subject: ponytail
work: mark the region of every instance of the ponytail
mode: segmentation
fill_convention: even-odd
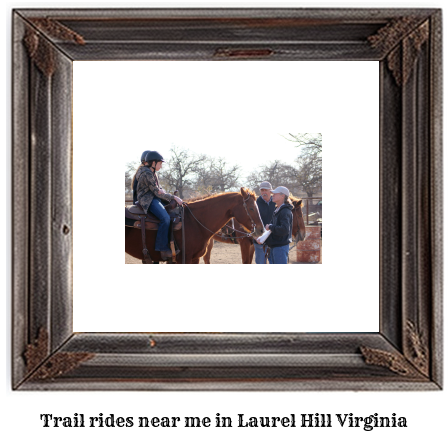
[[[132,180],[131,187],[133,189],[136,176],[137,173],[139,169],[143,166],[145,165],[142,163],[141,163],[134,175]]]

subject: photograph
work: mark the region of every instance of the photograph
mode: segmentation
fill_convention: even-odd
[[[282,138],[292,142],[304,151],[290,164],[277,160],[268,163],[249,173],[238,164],[228,164],[223,157],[214,158],[204,154],[196,156],[191,150],[171,148],[168,160],[156,151],[143,151],[140,162],[129,162],[125,175],[125,186],[126,204],[126,227],[135,228],[138,232],[126,228],[126,263],[151,263],[154,258],[149,256],[147,246],[163,248],[168,263],[176,263],[176,256],[184,262],[182,237],[185,236],[185,260],[199,262],[201,258],[204,263],[282,264],[306,262],[321,263],[322,205],[322,169],[322,134],[290,134]],[[192,220],[182,235],[183,217],[186,213]],[[301,242],[306,241],[312,243],[305,248]],[[264,149],[276,146],[267,142]],[[261,149],[260,142],[256,140],[257,150]],[[234,205],[235,201],[241,205],[239,209]],[[295,198],[292,191],[301,196]],[[139,177],[144,175],[142,179],[139,186]],[[164,187],[174,194],[165,192]],[[302,208],[306,210],[304,218]],[[240,176],[245,171],[247,176]]]

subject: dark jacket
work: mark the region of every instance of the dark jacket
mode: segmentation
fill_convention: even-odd
[[[267,224],[271,223],[271,221],[274,211],[276,208],[276,206],[272,199],[270,200],[269,204],[265,202],[261,196],[256,200],[260,214],[260,216],[264,226]]]
[[[273,215],[271,223],[268,228],[272,231],[270,235],[266,241],[266,245],[272,248],[287,245],[292,241],[292,228],[293,220],[292,211],[294,207],[289,203],[281,205],[279,210]]]
[[[151,203],[155,196],[159,198],[167,201],[171,201],[174,197],[173,195],[168,193],[164,194],[160,193],[161,186],[159,186],[158,181],[157,175],[151,170],[147,167],[143,166],[137,170],[136,179],[138,179],[137,192],[137,199],[140,205],[146,214]]]

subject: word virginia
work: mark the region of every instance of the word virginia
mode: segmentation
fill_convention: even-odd
[[[369,416],[356,416],[352,414],[335,414],[334,419],[331,414],[317,414],[301,414],[297,416],[294,414],[284,417],[250,417],[246,418],[244,414],[238,414],[238,427],[305,427],[314,428],[333,427],[333,424],[343,427],[349,427],[362,428],[367,431],[370,431],[377,427],[407,427],[407,421],[405,417],[397,417],[395,413],[390,416],[380,416],[376,413]]]

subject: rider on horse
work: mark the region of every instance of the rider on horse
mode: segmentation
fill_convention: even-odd
[[[161,252],[162,259],[167,259],[171,257],[172,253],[169,246],[169,233],[170,217],[161,201],[163,200],[168,202],[174,199],[180,206],[183,202],[181,198],[165,192],[160,185],[156,172],[160,170],[164,161],[163,157],[156,151],[147,151],[142,166],[136,171],[135,179],[138,180],[137,189],[137,201],[146,214],[149,211],[157,217],[160,221],[157,232],[155,244],[155,250]]]

